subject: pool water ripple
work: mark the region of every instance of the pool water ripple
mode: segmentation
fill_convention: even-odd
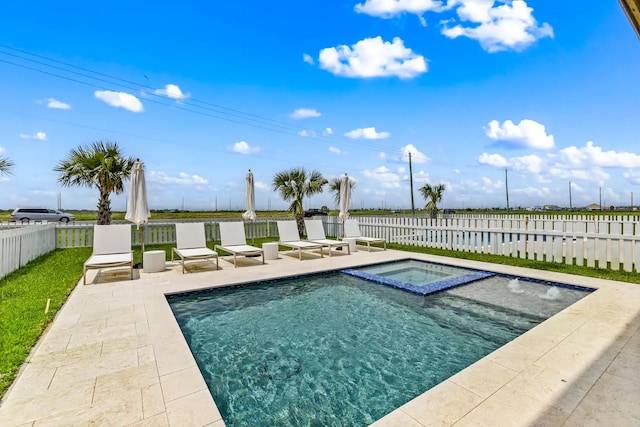
[[[446,291],[426,298],[337,273],[331,273],[213,292],[208,296],[202,295],[169,299],[173,310],[227,426],[311,426],[315,425],[366,426],[536,325],[545,318],[501,309],[485,302],[452,295]]]

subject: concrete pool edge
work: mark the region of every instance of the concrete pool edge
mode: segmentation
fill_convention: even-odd
[[[568,283],[600,289],[535,328],[378,421],[375,425],[399,425],[393,421],[406,418],[415,425],[424,425],[425,407],[433,414],[444,413],[440,418],[444,425],[472,423],[489,413],[495,418],[497,402],[501,401],[500,413],[507,417],[510,408],[517,407],[518,420],[526,420],[526,407],[536,416],[568,418],[574,414],[588,391],[597,382],[618,352],[609,356],[615,347],[627,345],[632,335],[637,342],[638,312],[640,289],[637,285],[441,257],[393,251],[367,253],[359,251],[350,256],[339,256],[325,261],[306,259],[302,262],[284,256],[265,267],[251,265],[233,270],[231,264],[224,264],[222,270],[181,275],[170,265],[170,271],[141,275],[133,281],[126,280],[77,287],[0,406],[0,419],[10,425],[28,424],[37,421],[60,426],[63,421],[114,420],[132,425],[156,422],[160,425],[224,425],[167,303],[165,294],[279,277],[285,269],[289,276],[409,257],[474,268]],[[539,383],[547,380],[553,383],[553,371],[572,385],[571,371],[563,367],[567,353],[572,354],[571,345],[578,346],[578,355],[588,361],[590,355],[595,357],[610,344],[615,344],[604,355],[606,361],[588,370],[592,375],[576,384],[583,396],[549,402],[536,395]],[[512,392],[519,384],[524,384],[524,393]],[[615,316],[603,323],[602,313]],[[78,396],[69,403],[75,389]],[[494,373],[489,380],[484,373]]]

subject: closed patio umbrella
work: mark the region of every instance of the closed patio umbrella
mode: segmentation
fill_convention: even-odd
[[[346,172],[341,179],[340,188],[339,211],[339,218],[341,222],[342,226],[342,235],[344,238],[344,224],[349,215],[349,209],[351,188],[348,176]]]
[[[245,199],[245,204],[246,212],[242,214],[243,220],[254,222],[256,218],[255,205],[255,201],[254,180],[253,175],[250,168],[246,176]],[[252,229],[252,244],[255,243],[255,229]]]
[[[150,216],[150,212],[147,201],[146,185],[143,165],[138,158],[132,166],[130,190],[127,205],[127,211],[124,219],[135,224],[141,232],[141,244],[142,252],[144,252],[144,224],[146,224]]]

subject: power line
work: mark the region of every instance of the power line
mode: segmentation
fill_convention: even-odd
[[[292,136],[303,137],[326,142],[346,144],[363,150],[378,152],[384,149],[394,151],[399,150],[393,146],[374,148],[368,147],[346,139],[338,139],[329,135],[321,135],[315,134],[307,136],[299,135],[304,129],[269,118],[245,112],[194,98],[180,99],[184,104],[195,108],[204,108],[204,112],[165,102],[167,98],[156,93],[153,87],[75,65],[4,45],[0,44],[0,48],[8,49],[12,51],[31,56],[68,67],[69,69],[28,58],[16,54],[0,51],[0,54],[16,58],[67,73],[135,91],[145,89],[153,91],[144,93],[163,100],[145,98],[146,101],[217,119]],[[0,61],[12,65],[99,89],[109,90],[109,88],[67,76],[1,59]],[[111,80],[90,75],[90,74],[105,77]],[[112,80],[120,81],[124,83],[117,83]],[[73,71],[74,68],[83,72]],[[219,116],[220,113],[229,117]]]

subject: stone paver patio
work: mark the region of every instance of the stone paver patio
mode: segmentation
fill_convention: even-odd
[[[144,426],[225,426],[222,419],[166,301],[164,294],[353,266],[410,257],[597,288],[595,292],[376,422],[373,426],[558,426],[640,426],[640,285],[608,281],[541,271],[388,250],[368,252],[361,249],[351,255],[339,254],[321,259],[313,254],[305,254],[302,262],[288,252],[262,266],[257,259],[239,259],[239,269],[224,260],[220,262],[221,270],[215,271],[205,265],[192,267],[190,273],[182,275],[178,264],[167,263],[167,270],[157,273],[135,272],[134,281],[128,280],[128,271],[90,272],[87,286],[77,286],[49,329],[43,336],[11,388],[0,404],[0,426],[87,426],[91,425]]]

